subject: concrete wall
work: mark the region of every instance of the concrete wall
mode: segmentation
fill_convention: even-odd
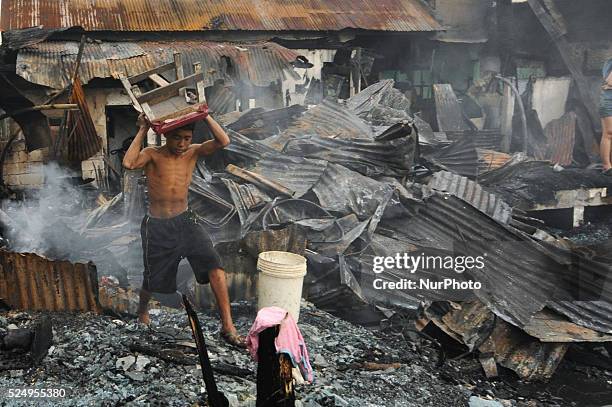
[[[3,166],[3,176],[5,185],[14,190],[23,190],[27,189],[38,188],[43,184],[44,180],[43,166],[48,156],[48,149],[41,149],[33,151],[29,153],[26,150],[25,139],[19,126],[10,119],[6,119],[7,125],[3,126],[1,138],[2,139],[1,148],[3,150],[8,139],[14,134],[18,134],[17,138],[12,144]]]
[[[96,178],[95,169],[101,169],[104,175],[108,171],[103,159],[103,154],[107,154],[108,147],[107,140],[107,132],[106,109],[106,105],[131,105],[128,96],[121,93],[122,89],[118,88],[108,89],[100,89],[85,87],[85,94],[91,116],[98,136],[102,138],[102,150],[89,159],[81,162],[82,175],[84,179],[89,178]],[[29,157],[24,150],[21,150],[22,154],[10,158],[7,162],[13,164],[19,163],[19,166],[13,166],[9,167],[9,171],[26,171],[19,174],[9,174],[12,175],[23,175],[38,174],[39,172],[37,165],[40,162],[39,153],[32,152],[33,156]],[[50,96],[43,91],[38,90],[25,92],[28,98],[35,104],[40,103]],[[49,112],[49,116],[61,117],[61,111]],[[24,179],[28,181],[36,181],[37,177],[31,176]],[[37,182],[23,185],[40,186],[41,181]],[[14,148],[20,149],[21,147],[15,146]],[[23,140],[20,145],[25,145]],[[8,137],[2,139],[5,141]],[[8,171],[5,174],[9,175]]]

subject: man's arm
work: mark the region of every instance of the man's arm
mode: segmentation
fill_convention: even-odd
[[[151,160],[150,149],[148,148],[141,151],[141,147],[145,137],[149,129],[149,126],[146,122],[144,115],[140,114],[137,123],[140,127],[137,134],[132,142],[125,155],[122,163],[125,168],[130,170],[142,168]]]
[[[197,155],[202,156],[209,155],[220,149],[224,148],[230,144],[230,140],[227,134],[219,124],[209,115],[208,115],[205,120],[209,127],[215,140],[210,140],[198,145],[195,145]]]

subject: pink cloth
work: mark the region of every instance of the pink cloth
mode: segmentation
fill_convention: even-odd
[[[249,332],[247,339],[247,346],[253,358],[257,361],[257,353],[259,342],[259,333],[273,326],[280,325],[279,333],[275,340],[275,345],[277,353],[286,353],[291,359],[294,367],[299,367],[303,377],[309,382],[313,382],[313,374],[309,359],[307,348],[301,333],[293,317],[285,310],[279,307],[263,307],[258,313],[255,321]]]

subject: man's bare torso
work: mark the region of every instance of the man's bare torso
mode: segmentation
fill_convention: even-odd
[[[172,154],[164,147],[152,147],[150,151],[152,160],[145,166],[145,174],[147,178],[147,184],[149,200],[149,212],[152,216],[162,218],[169,218],[177,215],[185,211],[188,206],[188,189],[191,182],[193,172],[197,159],[194,149],[190,148],[181,155]]]

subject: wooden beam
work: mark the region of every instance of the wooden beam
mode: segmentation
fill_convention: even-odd
[[[176,52],[173,55],[173,62],[177,81],[184,78],[184,74],[182,62],[182,57],[180,53]]]
[[[133,92],[132,86],[128,79],[126,77],[122,75],[120,78],[120,80],[126,91],[126,92],[130,98],[133,106],[138,112],[142,112],[143,111],[141,106]]]
[[[203,81],[203,79],[196,81],[196,91],[198,99],[198,103],[204,103],[206,102],[205,93],[205,89]],[[193,64],[195,74],[196,73],[202,73],[201,62],[197,62]]]
[[[51,110],[79,110],[78,104],[50,104],[48,105],[44,105],[34,106],[26,108],[13,111],[9,113],[5,113],[0,115],[0,120],[10,117],[25,113],[34,111]]]
[[[149,70],[139,74],[133,76],[128,78],[129,84],[134,84],[146,79],[148,79],[151,75],[160,73],[168,70],[174,68],[174,62],[172,62]]]
[[[169,84],[170,83],[158,74],[153,74],[149,76],[149,79],[153,81],[156,85],[161,86],[165,86]]]
[[[203,79],[203,75],[200,71],[200,73],[196,73],[174,82],[168,85],[161,87],[155,89],[145,93],[137,97],[138,102],[142,104],[145,103],[149,103],[163,100],[169,98],[167,97],[178,95],[178,91],[181,87],[185,87],[186,85],[195,81]]]
[[[566,66],[570,72],[576,84],[577,91],[580,98],[588,113],[591,122],[591,126],[597,130],[600,126],[600,119],[596,102],[589,93],[589,85],[579,65],[575,62],[563,28],[557,24],[554,17],[550,14],[560,15],[553,2],[548,2],[550,13],[546,10],[540,0],[528,0],[529,5],[540,22],[553,40]]]

